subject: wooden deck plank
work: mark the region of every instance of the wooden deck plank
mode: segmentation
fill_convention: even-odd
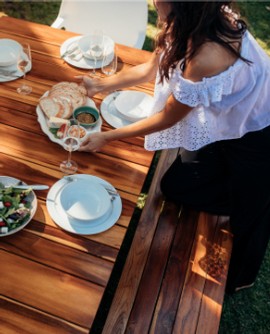
[[[229,231],[229,217],[219,217],[216,227],[215,235],[212,243],[208,245],[207,249],[208,263],[209,268],[207,272],[207,278],[204,289],[200,314],[198,321],[197,333],[205,334],[206,333],[218,333],[219,324],[221,315],[226,283],[227,275],[232,247],[232,235]]]
[[[156,169],[154,177],[149,191],[149,195],[147,200],[137,229],[127,258],[125,264],[124,270],[119,283],[106,321],[104,326],[103,333],[111,334],[112,333],[124,333],[128,320],[136,295],[138,287],[147,258],[157,223],[162,199],[160,195],[159,181],[161,177],[178,154],[178,150],[169,150],[167,151],[163,151]]]
[[[201,301],[203,297],[204,288],[207,278],[207,272],[203,268],[202,262],[206,253],[206,243],[211,244],[214,238],[215,228],[219,217],[209,215],[205,213],[201,212],[199,216],[198,226],[194,240],[193,248],[188,269],[186,275],[186,281],[183,289],[182,296],[179,303],[177,315],[173,330],[175,334],[181,331],[188,333],[196,333],[201,309]]]
[[[194,238],[193,245],[189,261],[188,267],[185,274],[185,283],[183,287],[182,294],[179,302],[178,309],[173,330],[173,334],[179,333],[180,330],[184,333],[195,333],[197,328],[197,320],[199,315],[200,309],[201,299],[205,281],[206,274],[198,275],[196,271],[196,260],[200,251],[200,238],[202,231],[201,232],[199,224],[196,231]],[[199,220],[204,218],[200,213]]]
[[[138,289],[137,293],[127,326],[126,332],[142,334],[145,329],[150,327],[154,311],[163,279],[163,276],[167,266],[167,262],[178,221],[177,216],[179,209],[177,206],[172,203],[165,203],[165,205],[160,216],[158,224],[149,253],[149,255],[144,270]]]
[[[178,309],[178,304],[182,294],[182,290],[185,284],[187,267],[189,266],[190,257],[195,233],[196,233],[199,213],[194,211],[182,209],[174,239],[163,282],[158,301],[151,325],[150,333],[160,333],[162,334],[171,333],[175,320]]]

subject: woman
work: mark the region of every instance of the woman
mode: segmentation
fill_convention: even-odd
[[[156,48],[149,62],[104,79],[83,77],[83,81],[90,96],[102,91],[114,90],[135,85],[156,78],[154,105],[148,118],[125,127],[91,135],[81,146],[81,151],[97,151],[108,142],[134,136],[145,135],[145,147],[149,150],[182,147],[195,153],[190,161],[184,161],[180,156],[172,165],[162,179],[161,188],[165,196],[172,200],[194,208],[216,214],[230,215],[231,228],[234,235],[233,249],[227,284],[227,292],[232,293],[242,288],[252,286],[257,275],[267,247],[270,231],[270,97],[270,60],[247,30],[245,25],[231,9],[231,1],[210,2],[167,2],[155,0],[154,4],[157,10],[162,29],[157,39]]]

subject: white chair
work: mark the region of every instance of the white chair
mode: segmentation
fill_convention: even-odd
[[[147,0],[62,0],[58,15],[56,19],[51,26],[57,28],[64,28],[67,30],[85,35],[90,34],[96,29],[102,30],[104,34],[109,36],[117,43],[141,49],[143,46],[146,34],[148,15],[148,9]]]

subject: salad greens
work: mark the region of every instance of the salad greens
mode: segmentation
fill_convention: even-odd
[[[8,233],[13,230],[17,228],[28,220],[31,214],[31,205],[32,201],[28,198],[28,194],[32,191],[31,189],[23,190],[14,188],[11,186],[7,188],[0,182],[0,235]]]

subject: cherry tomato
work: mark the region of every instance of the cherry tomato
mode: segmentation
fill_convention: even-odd
[[[9,201],[5,202],[4,201],[4,206],[9,207],[12,205],[11,202],[7,202]]]

